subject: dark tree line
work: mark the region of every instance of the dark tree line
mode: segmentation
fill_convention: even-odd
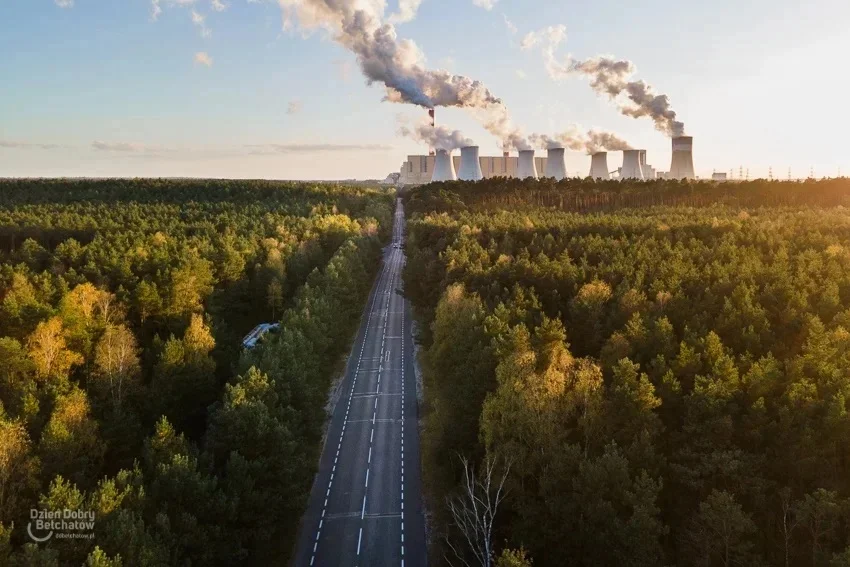
[[[758,182],[731,184],[660,182],[655,183],[525,182],[498,180],[479,183],[433,184],[407,194],[410,221],[405,288],[423,321],[426,410],[423,443],[424,477],[440,534],[457,538],[442,502],[463,478],[456,455],[509,462],[508,494],[497,521],[496,548],[527,548],[536,565],[760,565],[842,566],[850,564],[850,312],[850,218],[841,204],[850,196],[850,180],[797,183]],[[574,207],[570,199],[609,199],[604,207]]]
[[[392,228],[392,195],[363,187],[256,182],[139,180],[53,181],[0,182],[0,516],[0,565],[204,565],[265,564],[288,557],[317,462],[327,393],[334,368],[346,348],[380,260],[380,244]],[[92,509],[96,515],[95,540],[52,540],[36,547],[25,534],[30,509]],[[282,330],[250,353],[242,353],[241,339],[256,323],[279,320]]]

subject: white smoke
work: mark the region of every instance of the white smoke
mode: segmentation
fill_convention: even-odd
[[[636,71],[635,65],[629,60],[616,60],[609,57],[597,57],[582,61],[573,60],[568,54],[562,61],[556,55],[556,50],[566,39],[566,26],[560,25],[549,27],[527,34],[521,42],[521,49],[529,50],[539,46],[543,55],[544,65],[550,77],[556,80],[563,79],[571,75],[582,74],[591,78],[591,86],[597,93],[606,95],[616,101],[622,114],[635,118],[648,117],[653,120],[657,129],[672,137],[684,135],[684,124],[676,120],[677,114],[671,107],[668,95],[654,93],[652,87],[643,81],[634,81],[630,79]],[[623,93],[631,104],[616,100]]]
[[[633,105],[619,104],[622,114],[635,118],[648,117],[653,120],[657,129],[672,137],[684,136],[684,123],[677,120],[677,114],[672,108],[668,96],[664,94],[655,94],[652,87],[641,80],[634,81],[630,80],[636,69],[633,63],[627,60],[617,60],[607,57],[597,57],[582,61],[576,61],[570,64],[570,72],[580,73],[591,77],[591,86],[598,94],[607,94],[613,101],[623,92]]]
[[[414,19],[423,0],[399,0],[397,13],[393,14],[388,18],[391,23],[403,23],[412,21]]]
[[[539,46],[542,52],[546,70],[550,77],[557,80],[568,76],[568,65],[559,61],[555,53],[558,47],[567,39],[566,26],[562,25],[551,26],[535,32],[530,32],[524,36],[520,44],[522,50],[529,50]]]
[[[434,126],[428,121],[423,121],[412,127],[405,125],[401,125],[399,129],[399,134],[425,144],[432,148],[439,150],[445,150],[450,153],[455,150],[474,145],[474,141],[464,136],[459,130],[451,130],[443,126]]]
[[[392,23],[384,22],[384,0],[277,0],[283,11],[285,28],[297,24],[304,32],[319,29],[326,30],[336,42],[353,52],[368,84],[380,83],[386,87],[385,101],[418,105],[426,108],[443,107],[459,107],[471,109],[487,130],[497,137],[506,149],[529,149],[528,141],[512,123],[507,107],[482,82],[443,70],[426,69],[424,56],[414,41],[399,39]],[[405,6],[419,5],[415,2],[401,2],[399,14],[405,11]]]
[[[573,125],[564,131],[553,136],[542,134],[532,134],[529,138],[532,144],[539,149],[549,149],[564,148],[576,151],[583,151],[590,154],[605,150],[612,151],[620,151],[631,148],[630,144],[615,134],[610,132],[600,131],[592,129],[586,132],[582,131],[580,127]]]

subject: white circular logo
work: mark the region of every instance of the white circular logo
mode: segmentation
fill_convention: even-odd
[[[27,532],[30,538],[36,542],[44,542],[48,540],[54,535],[52,530],[45,536],[40,538],[34,535],[32,531],[32,522],[27,523]]]

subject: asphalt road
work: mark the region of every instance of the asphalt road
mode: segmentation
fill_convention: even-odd
[[[333,414],[320,464],[302,525],[295,562],[295,566],[409,566],[426,566],[425,530],[422,509],[417,404],[409,304],[400,294],[402,269],[405,261],[403,250],[394,248],[404,240],[404,214],[399,200],[395,214],[392,244],[384,250],[383,266],[370,295],[348,363],[340,397]]]

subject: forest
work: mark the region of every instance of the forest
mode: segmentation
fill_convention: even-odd
[[[348,348],[380,260],[380,248],[392,230],[393,194],[367,187],[248,181],[154,180],[0,180],[0,565],[23,566],[269,565],[289,557],[317,465],[329,386]],[[26,536],[31,511],[87,510],[94,514],[93,539],[51,539],[37,546]],[[242,350],[241,338],[258,323],[280,321],[282,329],[251,351]]]
[[[409,218],[405,288],[420,321],[425,397],[423,413],[423,478],[432,525],[432,560],[438,564],[520,566],[778,565],[839,567],[850,565],[850,217],[850,179],[797,182],[613,182],[494,179],[481,182],[432,184],[409,191],[405,198]],[[471,529],[452,511],[469,484],[471,466],[505,480],[492,531],[492,547],[483,555],[466,539]],[[479,497],[497,502],[492,485],[477,484]]]

